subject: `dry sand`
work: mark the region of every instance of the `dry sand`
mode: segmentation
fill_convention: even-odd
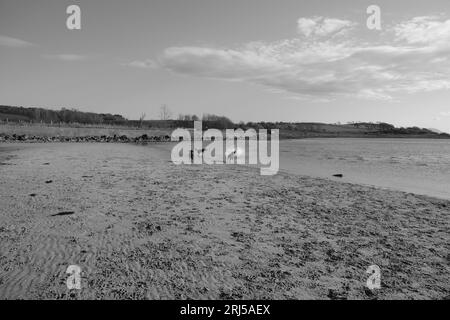
[[[283,174],[267,177],[260,176],[258,169],[241,166],[172,165],[169,156],[170,145],[139,146],[118,144],[57,144],[35,145],[0,145],[0,298],[43,299],[326,299],[442,299],[450,296],[449,235],[449,201],[327,180]],[[82,291],[69,291],[66,286],[67,267],[74,264],[82,268]],[[382,289],[373,291],[366,288],[366,269],[375,263],[381,267]],[[66,215],[56,215],[61,212],[74,212]]]

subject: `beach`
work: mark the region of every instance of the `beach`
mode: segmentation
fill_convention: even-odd
[[[450,273],[448,236],[450,231],[449,200],[399,191],[389,190],[342,181],[281,172],[273,176],[260,176],[258,168],[235,165],[174,165],[170,160],[171,143],[150,145],[84,143],[26,144],[0,144],[0,299],[445,299],[450,297]],[[65,272],[70,265],[81,266],[81,290],[68,290],[66,283],[69,274]],[[379,265],[381,272],[381,289],[371,290],[365,285],[369,275],[366,271],[370,265]]]

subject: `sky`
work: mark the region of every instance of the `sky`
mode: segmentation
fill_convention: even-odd
[[[0,0],[0,104],[42,107],[56,109],[63,107],[88,111],[121,114],[130,119],[136,119],[144,112],[147,119],[158,118],[161,105],[166,104],[174,115],[211,113],[226,116],[235,121],[279,121],[343,123],[354,121],[388,122],[398,126],[417,126],[450,132],[450,0],[318,0],[314,1],[288,0]],[[81,30],[68,30],[66,7],[75,4],[81,8]],[[366,22],[370,15],[366,11],[369,5],[377,5],[381,11],[381,30],[368,29]]]

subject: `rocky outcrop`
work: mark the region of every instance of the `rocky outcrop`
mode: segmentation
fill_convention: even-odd
[[[0,142],[19,142],[40,143],[63,142],[88,142],[111,143],[137,143],[160,142],[168,142],[172,139],[168,135],[162,136],[149,136],[146,134],[136,137],[129,137],[125,135],[120,136],[116,135],[112,136],[108,136],[104,135],[100,136],[91,136],[73,137],[55,136],[51,137],[37,136],[22,135],[12,134],[12,135],[0,133]]]

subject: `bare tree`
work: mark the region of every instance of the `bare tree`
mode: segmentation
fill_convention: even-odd
[[[160,111],[160,119],[163,120],[169,120],[172,116],[171,112],[167,106],[165,104],[161,106]]]
[[[139,127],[141,128],[143,124],[144,118],[145,120],[146,114],[144,113],[143,112],[139,118]]]

